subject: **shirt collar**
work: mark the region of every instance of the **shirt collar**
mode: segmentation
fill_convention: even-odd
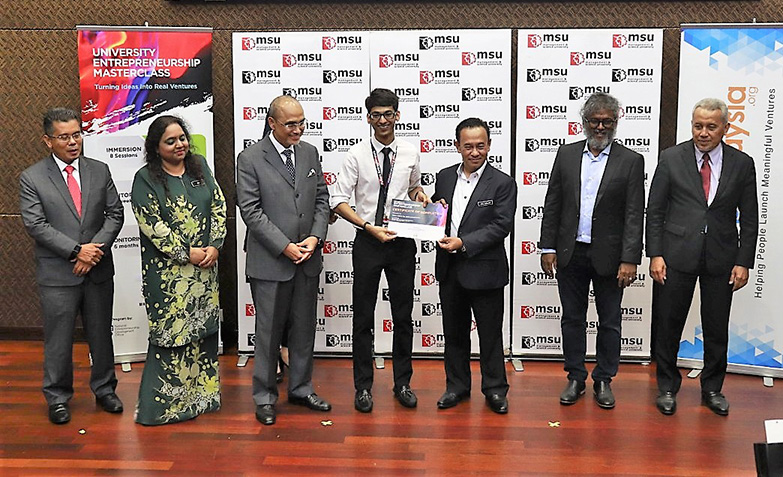
[[[280,155],[282,158],[282,151],[289,149],[294,152],[294,145],[289,148],[285,148],[275,137],[273,133],[270,133],[269,136],[270,140],[277,151]]]
[[[611,151],[611,147],[613,143],[613,141],[608,144],[606,148],[601,151],[598,156],[592,156],[592,151],[590,151],[589,146],[586,140],[583,150],[583,154],[588,152],[588,157],[590,157],[594,160],[600,161],[604,157],[608,157]]]
[[[714,148],[706,153],[710,156],[710,161],[713,165],[722,161],[723,153],[723,143],[721,142]],[[705,153],[701,151],[694,145],[695,156],[698,164],[701,162],[704,154]]]
[[[471,176],[475,175],[478,180],[486,169],[488,161],[485,160],[481,167],[472,173]],[[459,178],[464,178],[464,171],[463,166],[465,165],[461,162],[456,171]]]
[[[52,152],[52,156],[59,170],[62,172],[69,164],[67,163],[63,161],[59,158],[53,153]],[[78,171],[79,169],[79,158],[77,157],[74,161],[70,163],[70,165],[74,167],[74,169]]]
[[[376,139],[374,135],[372,135],[371,138],[371,143],[377,152],[380,152],[382,149],[387,147],[393,150],[396,148],[396,136],[394,139],[389,145],[385,145]]]

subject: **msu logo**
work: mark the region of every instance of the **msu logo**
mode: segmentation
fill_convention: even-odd
[[[336,271],[332,271],[328,270],[324,272],[325,280],[326,284],[334,284],[339,282],[339,273]]]
[[[332,152],[336,150],[337,148],[337,141],[333,139],[329,138],[325,138],[324,140],[323,138],[323,148],[324,152]]]
[[[337,175],[333,172],[324,172],[323,174],[325,182],[328,185],[333,185],[337,180]]]
[[[420,71],[420,84],[427,84],[431,83],[434,79],[434,74],[430,71]]]
[[[282,57],[282,66],[285,67],[292,67],[297,64],[296,56],[292,54],[283,54]]]
[[[427,50],[431,49],[434,45],[434,40],[430,37],[426,36],[423,36],[419,37],[419,49],[422,50]]]
[[[425,139],[424,139],[420,141],[420,152],[424,153],[428,153],[434,150],[435,147],[433,141]]]
[[[521,347],[524,349],[531,349],[535,348],[536,342],[535,337],[529,336],[523,336],[521,342]]]
[[[612,82],[624,82],[627,76],[626,73],[623,69],[612,69]]]
[[[295,88],[283,88],[282,91],[282,95],[285,96],[289,96],[293,98],[297,98],[297,93]]]
[[[435,175],[432,173],[422,173],[421,176],[421,184],[426,186],[427,185],[431,185],[435,183]]]
[[[612,37],[612,44],[613,48],[621,48],[627,45],[627,39],[625,35],[621,34],[613,34]]]
[[[522,305],[521,308],[520,316],[524,319],[531,318],[536,315],[535,314],[535,308],[532,306],[526,305]]]
[[[382,322],[382,328],[383,332],[393,332],[393,320],[389,319],[384,319]]]
[[[331,107],[323,107],[323,120],[331,120],[336,118],[337,116],[337,111],[335,108]]]
[[[474,88],[462,88],[462,100],[465,101],[471,101],[475,99],[477,95],[476,96],[476,92]]]
[[[382,54],[380,55],[379,56],[379,67],[382,68],[388,68],[392,66],[394,64],[392,56],[387,54]]]
[[[524,255],[534,254],[536,252],[537,248],[535,242],[531,241],[522,241],[521,248],[521,253]]]
[[[340,345],[340,339],[339,335],[333,334],[327,334],[326,337],[326,346],[329,347],[336,347]]]
[[[533,219],[537,217],[537,211],[535,207],[529,206],[523,206],[522,211],[522,218],[525,219]]]
[[[434,335],[430,334],[422,334],[422,347],[431,347],[435,345],[436,340]]]
[[[583,129],[583,127],[581,123],[577,122],[569,122],[568,125],[568,135],[578,135],[582,133]]]
[[[245,307],[245,316],[255,316],[256,313],[254,304],[246,304]]]
[[[323,83],[328,84],[335,83],[333,82],[337,81],[338,77],[336,72],[332,70],[324,70],[323,73]]]
[[[422,273],[421,276],[421,286],[429,286],[433,285],[436,281],[434,274],[430,273]]]
[[[584,91],[581,87],[575,86],[571,86],[573,87],[569,87],[569,100],[576,100],[581,99],[584,95]]]
[[[324,305],[324,317],[329,318],[334,317],[338,315],[338,307],[334,305]]]
[[[570,55],[570,65],[575,66],[577,66],[583,64],[585,60],[585,57],[583,53],[579,52],[571,52]]]
[[[526,271],[527,272],[522,272],[521,277],[521,281],[522,285],[534,285],[536,282],[536,277],[535,273]]]
[[[533,172],[523,172],[523,185],[532,185],[536,184],[538,180],[537,173]]]
[[[420,108],[420,118],[424,119],[432,117],[434,114],[434,108],[430,105],[421,105]]]
[[[461,56],[462,60],[462,65],[464,66],[468,66],[474,64],[476,60],[476,56],[474,53],[470,52],[462,52]]]
[[[435,241],[423,240],[421,241],[421,245],[420,247],[421,253],[431,253],[435,251],[436,248]]]
[[[540,107],[536,106],[526,106],[526,118],[529,119],[535,119],[539,117],[541,113]]]
[[[540,142],[537,139],[533,138],[528,138],[526,139],[525,140],[525,152],[533,152],[538,150],[540,146]]]
[[[431,316],[435,314],[436,312],[436,307],[434,304],[430,303],[423,303],[422,306],[422,315],[425,316]]]
[[[335,242],[329,240],[325,240],[322,247],[323,251],[323,254],[331,254],[335,252],[337,248],[337,246]]]
[[[527,69],[527,82],[536,82],[540,80],[541,78],[541,72],[537,69]]]
[[[335,39],[336,38],[326,36],[322,38],[322,49],[325,50],[329,50],[333,49],[336,45],[337,43]]]
[[[540,35],[536,34],[529,34],[528,37],[528,48],[538,48],[542,43],[542,39]]]

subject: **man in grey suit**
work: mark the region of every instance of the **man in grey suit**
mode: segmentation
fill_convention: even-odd
[[[722,139],[729,129],[727,105],[719,99],[707,98],[698,102],[693,109],[691,122],[693,139],[664,150],[660,156],[650,189],[647,212],[646,253],[650,260],[650,275],[661,287],[657,300],[655,353],[659,394],[655,404],[662,414],[669,415],[676,413],[676,396],[682,381],[677,365],[677,357],[682,333],[692,301],[696,280],[700,283],[704,357],[704,367],[700,377],[702,404],[718,415],[728,415],[729,403],[721,392],[727,365],[728,325],[733,293],[746,285],[749,278],[749,269],[753,267],[758,228],[756,175],[753,159],[746,154],[725,144]]]
[[[288,401],[314,410],[330,411],[331,405],[315,394],[312,383],[313,353],[315,330],[317,290],[322,263],[321,246],[326,235],[329,216],[329,197],[316,148],[300,139],[306,124],[302,106],[291,96],[281,96],[274,99],[269,108],[268,122],[273,132],[238,155],[237,163],[237,202],[248,231],[245,238],[246,267],[256,311],[255,353],[253,383],[253,396],[256,406],[256,417],[263,425],[273,425],[276,420],[275,404],[278,398],[276,367],[282,335],[288,322],[289,367]]]
[[[23,221],[28,233],[35,241],[36,275],[42,309],[44,337],[44,367],[43,392],[49,407],[49,418],[52,423],[63,424],[71,420],[68,402],[74,394],[72,353],[73,337],[76,316],[80,313],[92,360],[90,386],[99,405],[107,412],[116,413],[123,411],[122,403],[115,393],[117,382],[115,374],[112,335],[113,276],[114,272],[111,247],[124,222],[123,207],[106,164],[83,156],[80,118],[75,111],[58,108],[47,111],[43,119],[44,141],[52,154],[26,169],[20,176],[20,208]]]

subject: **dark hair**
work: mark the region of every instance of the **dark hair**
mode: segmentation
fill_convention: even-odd
[[[463,129],[470,128],[475,128],[480,127],[486,130],[488,141],[490,138],[490,128],[486,122],[478,118],[472,117],[474,118],[468,118],[462,121],[457,125],[455,133],[456,141],[459,142],[460,140],[460,134]]]
[[[365,100],[365,106],[368,113],[375,107],[386,106],[392,107],[395,112],[398,110],[399,102],[399,97],[391,90],[383,88],[375,88]]]
[[[78,113],[73,110],[65,108],[52,108],[45,112],[43,119],[43,129],[45,134],[50,137],[54,130],[54,122],[69,122],[75,119],[78,123],[81,131],[81,119]]]
[[[586,101],[582,107],[580,112],[583,122],[586,122],[592,116],[600,111],[607,110],[611,111],[615,119],[618,118],[620,111],[620,105],[618,100],[614,97],[606,93],[600,92],[592,94]]]
[[[197,180],[201,180],[204,178],[200,163],[195,157],[193,153],[194,147],[193,147],[190,134],[184,120],[178,117],[169,115],[165,115],[157,118],[150,124],[145,142],[145,159],[147,163],[151,178],[155,181],[163,185],[167,196],[169,192],[167,184],[166,175],[162,167],[162,160],[158,152],[158,147],[165,130],[171,125],[176,123],[181,127],[188,140],[190,148],[185,157],[185,168],[188,175]]]

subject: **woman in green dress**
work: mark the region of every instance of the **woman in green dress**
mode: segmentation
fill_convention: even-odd
[[[183,120],[173,116],[160,116],[150,126],[145,143],[146,165],[136,173],[132,188],[132,206],[140,231],[143,290],[149,322],[149,346],[140,388],[135,421],[145,425],[156,425],[183,421],[220,408],[220,392],[217,354],[219,305],[217,258],[226,236],[226,206],[222,192],[203,157],[193,154],[190,149],[190,136]]]

